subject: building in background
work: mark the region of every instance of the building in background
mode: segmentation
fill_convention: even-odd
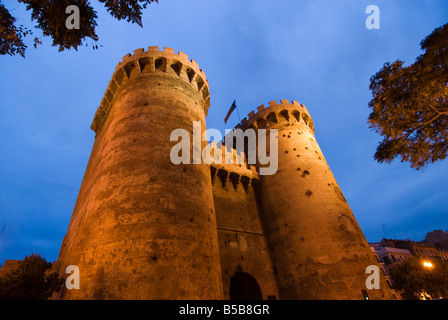
[[[444,244],[446,233],[440,230],[436,230],[429,232],[423,241],[412,241],[408,239],[387,239],[383,238],[380,242],[374,242],[368,243],[381,265],[388,283],[393,291],[399,297],[400,293],[393,289],[393,279],[391,276],[391,272],[393,268],[407,259],[413,256],[419,256],[425,258],[437,259],[448,262],[448,250],[441,248]]]
[[[7,259],[4,264],[0,269],[0,277],[4,275],[8,272],[16,269],[19,267],[19,263],[24,260],[17,260]]]
[[[448,250],[448,230],[445,232],[441,230],[434,230],[429,232],[428,232],[426,236],[425,237],[425,242],[426,242],[432,245],[439,250],[442,249]]]
[[[399,299],[401,298],[400,294],[393,289],[392,283],[391,279],[389,275],[389,270],[385,264],[383,257],[382,258],[380,258],[378,249],[379,250],[384,249],[378,244],[380,243],[369,243],[371,250],[375,257],[382,273],[390,290],[392,294],[395,299]],[[383,256],[383,252],[380,254]]]
[[[379,260],[383,263],[385,274],[389,276],[394,266],[400,263],[406,259],[412,256],[411,252],[409,250],[405,249],[390,247],[382,247],[378,249],[377,253]]]

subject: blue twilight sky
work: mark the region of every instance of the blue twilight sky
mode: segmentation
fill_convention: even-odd
[[[366,121],[370,112],[367,104],[370,99],[369,78],[379,70],[385,62],[399,59],[410,65],[421,52],[419,42],[435,28],[448,22],[448,0],[302,0],[161,0],[159,5],[151,5],[144,11],[143,28],[113,18],[93,0],[99,14],[97,33],[103,47],[95,51],[89,48],[59,53],[48,38],[35,50],[30,40],[26,59],[0,55],[0,232],[6,224],[0,239],[0,265],[7,259],[21,259],[32,253],[39,253],[49,261],[56,261],[62,240],[65,235],[94,140],[94,132],[88,129],[116,65],[126,53],[138,48],[157,45],[183,51],[200,64],[209,79],[211,95],[211,104],[206,127],[222,130],[234,127],[238,121],[237,113],[233,114],[226,126],[223,120],[232,102],[235,98],[242,118],[259,105],[282,99],[296,100],[306,105],[315,123],[317,140],[368,241],[378,241],[384,236],[422,240],[428,230],[448,228],[448,163],[444,161],[430,165],[424,172],[411,170],[409,165],[396,161],[392,165],[376,163],[372,158],[381,137],[369,129]],[[30,15],[14,0],[2,0],[20,24],[31,26]],[[366,7],[373,4],[380,8],[380,30],[369,30],[365,27]]]

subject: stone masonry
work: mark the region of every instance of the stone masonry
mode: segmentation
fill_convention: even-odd
[[[169,140],[173,129],[183,128],[192,133],[193,121],[200,121],[205,132],[205,120],[210,104],[210,89],[205,74],[194,60],[189,60],[187,55],[169,48],[149,47],[147,51],[139,49],[125,56],[117,66],[92,123],[95,140],[68,229],[62,244],[57,264],[61,275],[66,277],[65,268],[69,265],[77,265],[80,271],[80,289],[63,289],[56,298],[67,299],[363,299],[367,266],[377,263],[314,137],[314,124],[306,107],[295,101],[284,100],[269,102],[269,106],[260,106],[239,124],[237,129],[278,129],[278,172],[273,175],[258,175],[259,164],[173,164],[170,160],[170,151],[177,142]],[[382,275],[380,289],[366,290],[371,299],[391,299],[390,291]]]

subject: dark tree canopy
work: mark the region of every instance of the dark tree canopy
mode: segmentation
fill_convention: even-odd
[[[368,122],[373,129],[384,137],[378,146],[374,158],[379,162],[391,163],[395,158],[400,157],[402,162],[409,162],[412,168],[419,170],[428,164],[447,158],[448,148],[448,23],[443,26],[437,28],[421,42],[421,48],[425,52],[417,58],[414,64],[404,67],[403,62],[398,60],[392,63],[385,63],[382,69],[370,78],[370,87],[373,97],[368,106],[372,109]]]
[[[426,259],[419,256],[415,256],[405,260],[392,268],[391,273],[391,278],[393,283],[394,289],[401,290],[406,299],[411,299],[420,298],[426,295],[430,295],[432,299],[442,297],[448,297],[448,262],[434,259]],[[423,266],[423,261],[430,261],[434,266],[430,268]]]
[[[17,0],[17,2],[25,4],[28,11],[31,11],[31,20],[37,22],[36,28],[41,30],[43,35],[53,39],[52,46],[58,46],[60,51],[72,49],[77,50],[78,46],[83,46],[88,38],[96,42],[98,39],[95,29],[97,25],[97,13],[88,0]],[[28,35],[33,33],[33,31],[24,27],[15,25],[16,20],[9,12],[0,0],[0,55],[8,55],[20,54],[23,58],[27,47],[24,42],[24,38]],[[142,10],[149,4],[159,0],[97,0],[101,3],[103,3],[109,13],[115,18],[137,24],[142,27]],[[66,26],[66,21],[69,16],[66,12],[66,8],[71,5],[75,5],[79,8],[80,16],[79,29],[68,29]],[[34,46],[42,42],[36,37],[34,39]],[[91,46],[95,49],[99,48],[96,44]]]
[[[53,291],[58,291],[63,283],[63,280],[55,273],[48,273],[48,272],[52,265],[39,255],[32,254],[21,261],[20,260],[18,267],[9,271],[0,277],[0,300],[47,300]]]

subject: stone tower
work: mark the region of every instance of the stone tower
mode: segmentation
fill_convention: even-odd
[[[377,264],[368,244],[319,147],[314,136],[314,125],[309,113],[305,106],[295,101],[282,100],[269,102],[269,107],[259,106],[257,112],[251,112],[238,127],[244,130],[250,128],[256,129],[278,130],[278,170],[276,174],[261,176],[260,194],[262,205],[262,217],[273,265],[276,271],[279,294],[281,299],[362,299],[366,281],[365,271],[367,266]],[[384,293],[368,291],[370,298],[385,298]],[[385,280],[381,276],[381,283],[387,298],[391,298]]]
[[[167,48],[149,47],[147,51],[139,49],[125,56],[117,66],[92,123],[95,140],[68,229],[55,266],[64,277],[67,266],[76,265],[80,270],[80,289],[63,289],[56,298],[69,299],[291,299],[362,299],[365,293],[366,267],[377,263],[315,139],[313,122],[306,108],[297,102],[285,100],[270,102],[268,107],[260,106],[237,126],[242,129],[278,129],[278,172],[272,175],[262,175],[259,164],[235,163],[189,163],[173,164],[169,155],[178,141],[170,141],[174,129],[185,129],[190,135],[190,160],[194,154],[194,122],[200,120],[202,133],[206,130],[205,120],[210,104],[209,84],[203,71],[183,53]],[[389,299],[392,295],[381,275],[381,290],[368,290],[369,298]],[[246,157],[232,149],[233,159]]]
[[[167,48],[149,47],[148,52],[141,49],[125,56],[117,66],[96,114],[91,127],[96,133],[95,141],[78,196],[68,230],[62,244],[58,260],[63,274],[67,265],[78,265],[80,272],[81,290],[65,290],[61,295],[66,299],[218,299],[222,297],[221,271],[211,182],[210,169],[206,164],[186,165],[173,165],[170,160],[170,151],[175,142],[170,142],[170,134],[174,129],[183,128],[191,132],[193,121],[200,121],[205,131],[205,118],[210,104],[208,83],[204,73],[195,62],[182,53],[175,54],[174,50]]]

